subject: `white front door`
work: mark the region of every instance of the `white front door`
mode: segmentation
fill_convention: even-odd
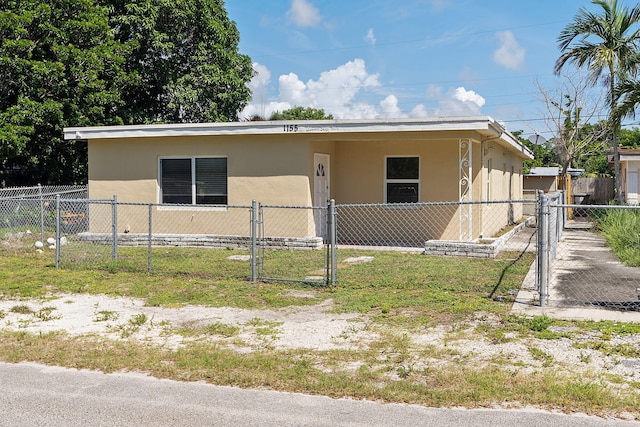
[[[313,203],[314,207],[323,209],[314,209],[314,219],[316,236],[323,237],[326,241],[327,235],[327,217],[326,215],[328,203],[330,199],[330,157],[328,154],[314,153],[314,194]]]
[[[638,204],[638,171],[629,171],[627,178],[627,202],[631,204]]]
[[[313,203],[315,207],[327,207],[328,202],[330,199],[329,188],[330,190],[330,157],[328,154],[314,153],[314,198]]]

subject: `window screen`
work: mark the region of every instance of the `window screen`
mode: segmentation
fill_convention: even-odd
[[[174,158],[160,160],[160,169],[161,202],[167,204],[227,204],[227,158]]]
[[[196,168],[196,174],[195,178],[196,192],[196,204],[227,204],[227,158],[195,158]]]
[[[161,159],[161,177],[162,203],[175,204],[192,204],[192,164],[191,159]]]

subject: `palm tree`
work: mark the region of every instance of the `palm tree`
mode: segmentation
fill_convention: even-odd
[[[562,53],[555,63],[554,74],[559,74],[563,66],[570,61],[579,67],[588,66],[590,82],[595,85],[604,73],[610,96],[610,110],[609,119],[611,126],[614,154],[616,189],[617,196],[620,201],[624,202],[621,191],[619,157],[616,134],[620,124],[614,115],[616,100],[616,75],[633,75],[637,64],[638,50],[640,43],[640,30],[637,26],[640,22],[640,4],[630,9],[619,5],[617,0],[592,0],[592,4],[600,6],[601,13],[594,13],[584,8],[580,8],[573,21],[565,27],[558,38],[559,48]]]
[[[623,119],[627,117],[635,118],[636,108],[640,103],[640,81],[634,79],[624,78],[617,84],[614,91],[617,102],[613,114],[614,121],[618,123]]]

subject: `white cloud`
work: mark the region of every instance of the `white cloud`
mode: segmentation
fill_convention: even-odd
[[[267,67],[260,64],[255,61],[252,65],[255,74],[247,85],[252,91],[254,98],[264,96],[271,78],[271,74]]]
[[[394,95],[389,95],[380,102],[381,111],[380,116],[387,118],[395,118],[406,117],[406,114],[403,113],[398,106],[398,98]]]
[[[364,38],[364,40],[372,45],[372,46],[375,45],[376,41],[376,37],[375,36],[372,28],[370,28]]]
[[[497,32],[496,35],[500,42],[499,48],[494,52],[493,57],[494,61],[500,65],[509,69],[519,69],[524,65],[525,55],[525,49],[520,46],[512,32],[508,31]]]
[[[463,87],[457,87],[454,92],[453,98],[461,102],[466,103],[475,104],[478,108],[483,106],[485,103],[485,99],[473,91],[468,91]]]
[[[426,107],[422,104],[418,104],[413,108],[409,114],[410,117],[417,118],[424,118],[429,117],[429,113]]]
[[[287,14],[291,22],[300,27],[317,27],[322,21],[322,17],[318,9],[306,0],[293,0],[291,6]]]
[[[463,87],[459,87],[448,91],[446,97],[440,100],[438,108],[440,116],[458,116],[479,115],[481,112],[481,108],[485,103],[485,99],[474,91],[468,91]]]
[[[253,98],[249,105],[238,115],[242,119],[258,114],[267,119],[274,111],[280,111],[297,106],[320,108],[340,119],[355,118],[374,118],[380,115],[377,108],[373,105],[356,101],[356,96],[363,90],[380,86],[377,74],[371,74],[367,72],[364,59],[354,59],[334,69],[322,72],[317,80],[310,79],[306,82],[302,81],[296,73],[283,74],[278,79],[278,91],[277,100],[266,101],[266,96],[259,97],[266,89],[269,81],[254,76],[249,85],[253,92]],[[271,74],[259,64],[255,63],[253,68],[263,76]]]
[[[454,89],[450,89],[445,93],[442,87],[435,85],[429,85],[426,92],[426,99],[437,102],[437,106],[429,109],[422,104],[417,105],[410,113],[410,117],[424,117],[435,116],[439,117],[481,115],[481,109],[486,103],[485,99],[477,93],[471,90],[467,90],[463,87],[459,87]]]
[[[468,90],[463,87],[453,88],[446,91],[441,87],[433,84],[426,88],[426,104],[418,104],[406,113],[401,109],[398,97],[394,94],[389,94],[377,104],[373,101],[364,102],[357,99],[364,95],[371,95],[369,90],[381,86],[378,74],[372,74],[367,71],[365,61],[361,59],[355,59],[330,70],[322,72],[316,80],[303,81],[293,72],[279,76],[275,93],[270,86],[271,74],[267,68],[257,62],[252,65],[257,74],[248,85],[253,93],[253,99],[239,115],[240,119],[246,119],[258,114],[267,119],[274,111],[282,111],[297,106],[319,108],[339,119],[362,119],[416,117],[435,117],[479,115],[486,101],[482,96],[472,90]],[[424,105],[434,104],[430,108]]]

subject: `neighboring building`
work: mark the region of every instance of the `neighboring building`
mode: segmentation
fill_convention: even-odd
[[[536,167],[531,169],[529,173],[525,175],[523,189],[526,191],[534,191],[541,190],[545,192],[554,192],[558,190],[558,178],[560,171],[560,167]]]
[[[420,207],[403,207],[402,203],[507,200],[522,198],[522,160],[532,158],[532,153],[491,116],[469,117],[415,119],[254,122],[64,128],[65,139],[88,140],[89,197],[93,199],[104,199],[117,195],[118,201],[163,204],[153,208],[154,232],[177,233],[217,233],[227,235],[246,235],[246,224],[237,225],[227,206],[249,206],[254,199],[266,205],[291,206],[326,206],[330,197],[340,204],[395,204],[394,208],[372,207],[382,218],[399,221]],[[522,215],[520,210],[492,204],[448,208],[448,218],[439,218],[440,225],[431,226],[427,238],[468,240],[490,235]],[[301,210],[298,218],[272,230],[273,235],[307,237],[321,234],[317,219],[308,218],[314,214]],[[128,226],[130,232],[145,233],[147,227],[124,211],[118,213],[118,223]],[[353,227],[366,227],[354,222]]]
[[[638,204],[639,200],[639,192],[640,150],[638,149],[628,149],[620,148],[619,151],[621,182],[621,187],[624,198],[625,201],[630,204]]]

